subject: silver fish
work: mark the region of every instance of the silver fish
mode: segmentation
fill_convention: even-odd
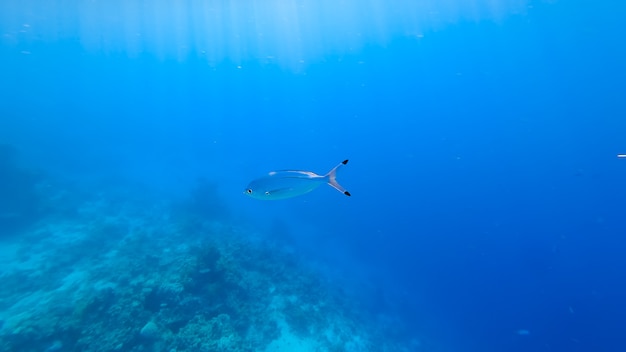
[[[309,171],[286,170],[270,172],[267,176],[254,180],[245,188],[244,193],[253,198],[263,200],[277,200],[290,198],[308,193],[316,188],[320,185],[325,183],[331,186],[347,196],[352,195],[336,181],[336,174],[338,169],[349,162],[345,160],[323,176]]]

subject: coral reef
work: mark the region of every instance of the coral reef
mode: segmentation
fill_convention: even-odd
[[[180,212],[166,204],[135,204],[102,196],[83,203],[79,212],[40,223],[25,235],[3,245],[0,298],[0,350],[7,351],[207,351],[293,351],[296,345],[303,351],[403,351],[399,343],[386,340],[381,331],[361,316],[356,305],[313,270],[273,242],[251,241],[247,230],[211,218],[171,215]]]

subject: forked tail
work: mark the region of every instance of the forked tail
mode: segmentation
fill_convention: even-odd
[[[347,196],[351,196],[351,194],[336,181],[336,174],[338,169],[342,166],[347,164],[348,160],[346,159],[331,170],[325,176],[328,180],[328,184],[342,193]]]

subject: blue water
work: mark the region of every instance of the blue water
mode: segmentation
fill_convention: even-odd
[[[115,2],[53,1],[45,8],[34,1],[4,1],[0,6],[0,144],[10,151],[0,155],[0,181],[11,186],[0,187],[0,230],[5,242],[29,243],[34,227],[66,221],[76,210],[46,192],[46,208],[39,203],[41,183],[73,190],[73,205],[123,186],[131,189],[115,199],[149,198],[151,202],[176,201],[197,189],[198,179],[208,179],[211,199],[196,199],[195,207],[225,226],[240,226],[243,237],[280,242],[324,279],[328,290],[339,290],[367,316],[367,325],[412,351],[623,351],[626,331],[626,239],[626,160],[616,156],[626,152],[626,21],[626,5],[608,1],[401,2],[316,2],[307,0],[264,3],[252,1]],[[305,196],[275,202],[258,201],[242,194],[247,182],[275,169],[303,169],[323,174],[345,158],[350,159],[337,178],[351,193],[350,198],[325,185]],[[86,336],[85,330],[78,335],[42,338],[49,346],[77,350],[72,341]],[[5,315],[0,320],[4,349],[19,346],[10,340]],[[382,351],[380,344],[353,350]],[[126,344],[125,350],[137,350],[140,342]],[[149,345],[155,350],[169,350],[166,345]]]

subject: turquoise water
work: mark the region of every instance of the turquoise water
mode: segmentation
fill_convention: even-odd
[[[621,351],[626,330],[625,275],[626,160],[617,156],[626,152],[626,48],[624,44],[626,5],[605,1],[301,1],[15,1],[0,2],[0,341],[1,351],[434,351]],[[304,170],[322,175],[349,158],[336,177],[351,194],[349,198],[324,184],[306,195],[275,201],[256,200],[243,194],[247,184],[275,170]]]

